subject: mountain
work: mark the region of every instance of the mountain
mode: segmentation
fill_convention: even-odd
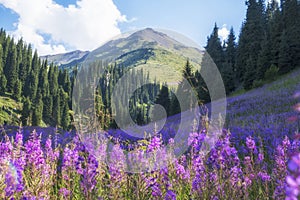
[[[41,56],[40,58],[43,60],[47,59],[49,63],[53,63],[52,62],[56,65],[57,65],[61,68],[67,68],[73,66],[74,66],[79,63],[83,62],[89,53],[89,51],[83,51],[77,50],[72,52],[64,53],[60,54],[52,55]]]
[[[121,37],[109,41],[92,52],[82,52],[78,51],[45,57],[50,61],[60,64],[61,67],[67,67],[81,63],[83,60],[88,61],[101,60],[110,63],[116,63],[128,67],[135,67],[138,69],[142,69],[150,72],[150,78],[156,79],[171,84],[180,80],[182,68],[185,64],[187,59],[189,59],[194,68],[200,68],[203,53],[204,52],[194,47],[190,47],[179,42],[166,34],[150,28],[147,28],[128,35],[124,35]]]

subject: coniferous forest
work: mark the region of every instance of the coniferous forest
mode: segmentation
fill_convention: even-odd
[[[41,58],[31,45],[22,39],[16,40],[1,28],[0,32],[0,199],[176,199],[300,199],[300,193],[300,50],[300,2],[296,0],[272,0],[267,2],[263,0],[246,0],[247,12],[240,31],[231,29],[227,39],[221,42],[217,21],[212,27],[212,31],[207,40],[201,66],[205,66],[211,57],[220,73],[224,84],[227,97],[227,113],[224,120],[220,114],[217,124],[211,120],[210,108],[212,104],[209,90],[202,76],[204,68],[194,69],[194,59],[186,58],[181,68],[181,79],[175,88],[166,82],[160,82],[151,78],[149,72],[125,65],[141,61],[146,65],[149,57],[159,54],[149,47],[133,52],[143,58],[136,58],[128,53],[119,57],[133,57],[124,63],[95,61],[90,63],[93,67],[87,68],[81,63],[63,68]],[[111,98],[119,79],[126,74],[132,78],[122,83],[122,88],[116,92],[121,95],[115,102],[121,122],[126,125],[130,123],[123,106],[128,98],[129,112],[135,124],[145,127],[156,114],[151,108],[155,103],[164,107],[167,118],[164,127],[160,130],[145,130],[145,138],[138,138],[125,133],[114,119],[116,115]],[[77,133],[75,116],[81,109],[88,114],[90,101],[94,102],[94,108],[99,128],[106,137],[92,138]],[[187,133],[180,133],[181,122],[190,119],[182,113],[195,106],[199,108],[199,121],[195,120],[189,125]],[[87,78],[92,79],[91,75],[98,75],[95,90]],[[187,88],[188,83],[197,96],[197,102],[193,100]],[[183,96],[190,107],[181,107],[178,96]],[[209,127],[225,124],[214,133]],[[132,93],[132,86],[141,86]],[[93,99],[88,99],[90,93],[94,94]],[[176,154],[187,146],[181,154]],[[212,137],[218,135],[217,139]]]

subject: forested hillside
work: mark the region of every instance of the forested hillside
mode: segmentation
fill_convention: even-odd
[[[222,74],[226,89],[228,94],[237,89],[243,89],[248,90],[260,86],[269,81],[275,80],[278,75],[284,74],[300,66],[300,8],[299,1],[295,0],[281,0],[279,5],[277,0],[271,1],[266,5],[264,0],[250,0],[246,2],[248,8],[245,19],[242,25],[237,42],[233,28],[231,28],[228,39],[223,43],[219,40],[217,24],[215,26],[212,33],[208,38],[206,49],[215,62]]]
[[[70,101],[72,82],[68,71],[59,70],[52,64],[48,64],[47,61],[41,61],[36,51],[33,53],[32,47],[21,39],[16,41],[8,35],[6,33],[2,28],[0,31],[0,92],[1,96],[4,96],[14,100],[20,104],[21,110],[16,105],[15,109],[19,109],[19,115],[13,115],[9,118],[0,118],[1,124],[14,124],[26,126],[58,126],[68,130],[70,123]],[[3,103],[1,110],[2,115],[4,116],[9,106]],[[11,100],[5,100],[8,102]]]

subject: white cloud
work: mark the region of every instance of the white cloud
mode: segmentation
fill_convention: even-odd
[[[221,27],[218,31],[218,34],[221,40],[222,41],[226,40],[230,32],[227,28],[227,25],[225,24],[223,24],[222,29]]]
[[[17,13],[19,16],[18,22],[16,24],[16,30],[12,34],[17,37],[22,37],[27,42],[33,44],[38,51],[40,55],[59,53],[65,52],[68,50],[80,49],[81,50],[92,50],[98,47],[102,43],[115,36],[121,33],[117,23],[127,21],[126,16],[122,15],[112,0],[77,0],[76,5],[69,5],[68,7],[64,7],[56,3],[52,0],[28,0],[24,1],[16,0],[0,0],[0,4],[1,4]]]

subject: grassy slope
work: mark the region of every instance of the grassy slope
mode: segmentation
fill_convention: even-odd
[[[20,113],[22,109],[22,104],[18,102],[17,102],[9,97],[5,96],[7,97],[0,96],[0,124],[4,124],[5,123],[15,125],[19,125],[20,123]]]
[[[300,102],[300,98],[295,96],[296,92],[300,92],[300,69],[296,69],[288,74],[279,77],[276,81],[266,84],[262,87],[245,92],[241,94],[236,94],[227,98],[228,107],[227,109],[226,128],[229,128],[233,135],[234,141],[237,145],[249,135],[253,136],[258,141],[262,141],[268,151],[272,153],[272,150],[282,138],[286,135],[291,139],[295,137],[295,133],[300,132],[300,113],[293,109],[295,105]]]
[[[146,57],[144,52],[140,52],[131,53],[127,56],[122,57],[121,59],[117,60],[117,63],[121,63],[127,67],[134,67],[139,70],[139,69],[143,69],[145,73],[149,72],[150,77],[153,81],[155,79],[160,82],[167,82],[169,86],[175,84],[181,80],[182,72],[183,68],[186,64],[187,58],[183,55],[178,56],[178,53],[169,51],[159,48],[146,52],[150,55]],[[191,59],[191,63],[194,69],[200,69],[200,65],[195,62]],[[131,63],[127,61],[134,61]],[[192,54],[194,52],[191,52],[191,56]]]

